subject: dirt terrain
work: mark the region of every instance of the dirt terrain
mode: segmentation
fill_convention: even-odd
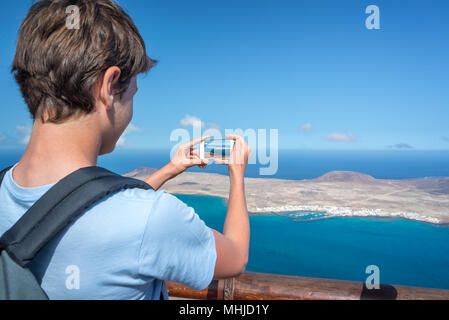
[[[368,175],[354,172],[344,172],[339,171],[328,173],[316,179],[308,180],[293,180],[254,178],[245,178],[248,212],[255,213],[289,212],[306,210],[317,211],[325,211],[331,215],[340,216],[393,216],[436,223],[449,223],[449,178],[432,178],[397,180],[390,180],[376,179]],[[229,177],[220,174],[186,172],[165,184],[162,188],[171,193],[215,196],[227,198],[229,190]],[[144,179],[150,175],[155,170],[148,168],[139,168],[127,175],[135,178]]]

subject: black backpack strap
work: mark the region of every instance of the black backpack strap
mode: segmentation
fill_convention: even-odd
[[[0,172],[0,186],[1,186],[3,179],[5,175],[13,166],[11,166],[7,168]]]
[[[31,206],[29,210],[19,219],[15,225],[0,238],[0,247],[6,250],[12,259],[24,268],[35,256],[52,238],[89,207],[93,204],[107,195],[121,190],[130,188],[153,189],[150,185],[140,180],[121,176],[103,168],[97,167],[86,167],[74,172],[61,180]]]

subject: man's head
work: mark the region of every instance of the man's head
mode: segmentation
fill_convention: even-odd
[[[94,113],[99,113],[101,121],[98,125],[103,127],[105,133],[104,140],[103,153],[111,152],[132,117],[132,98],[136,90],[136,76],[149,70],[156,62],[147,56],[144,42],[131,18],[116,4],[110,0],[40,0],[32,6],[21,26],[12,70],[33,119],[40,122],[58,124]],[[71,19],[79,19],[79,24],[73,27]]]

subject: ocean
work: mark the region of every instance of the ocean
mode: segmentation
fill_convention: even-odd
[[[365,273],[367,266],[374,265],[380,269],[380,283],[412,286],[449,289],[449,227],[399,219],[381,218],[330,218],[307,222],[294,222],[291,218],[274,215],[250,215],[251,234],[250,251],[247,271],[364,282],[369,275]],[[215,197],[188,195],[175,195],[181,200],[193,208],[209,227],[222,231],[227,208],[223,199]]]
[[[371,175],[378,179],[400,179],[434,177],[449,177],[449,151],[415,151],[411,150],[403,151],[390,150],[384,151],[314,151],[280,150],[277,174],[270,176],[261,176],[259,168],[265,167],[258,164],[249,164],[246,173],[246,177],[258,177],[300,180],[316,178],[331,171],[355,171]],[[160,168],[169,161],[169,150],[136,150],[130,151],[118,150],[112,154],[100,157],[99,164],[120,173],[127,173],[141,166]],[[227,174],[227,168],[220,165],[213,164],[206,168],[208,172]],[[189,171],[198,172],[204,172],[198,168],[193,168]]]
[[[304,222],[295,222],[292,218],[273,215],[250,216],[251,228],[250,256],[247,271],[358,281],[365,281],[368,276],[365,272],[367,266],[372,265],[379,267],[381,283],[424,287],[449,289],[449,277],[446,273],[449,269],[449,227],[399,219],[381,218],[333,218]],[[316,178],[330,171],[339,170],[355,171],[372,175],[376,178],[399,179],[449,176],[449,151],[342,151],[285,151],[280,151],[279,170],[272,178],[291,179],[299,180]],[[119,150],[113,154],[100,157],[99,165],[122,174],[141,166],[161,168],[169,159],[169,151],[159,150],[152,151],[136,150],[131,151]],[[221,198],[189,195],[175,195],[180,199],[192,207],[211,228],[221,231],[227,210],[225,202]],[[2,150],[0,154],[0,168],[16,163],[20,158],[21,150]],[[259,177],[259,165],[248,165],[247,177]],[[226,174],[226,167],[212,165],[206,171]],[[199,169],[189,169],[193,171],[203,171]]]
[[[403,151],[390,150],[384,151],[314,151],[280,150],[278,169],[275,175],[267,176],[259,175],[260,164],[249,164],[246,173],[246,177],[258,177],[300,180],[316,178],[331,171],[353,171],[368,174],[378,179],[400,179],[434,177],[449,177],[449,151],[415,151],[411,150]],[[121,174],[127,173],[141,166],[159,168],[165,165],[170,159],[168,150],[130,150],[118,149],[111,154],[102,156],[98,160],[99,165]],[[19,160],[23,150],[0,150],[0,169],[8,166]],[[212,164],[207,168],[207,172],[227,174],[227,167],[220,165]],[[205,172],[198,168],[192,168],[188,171],[197,172]]]

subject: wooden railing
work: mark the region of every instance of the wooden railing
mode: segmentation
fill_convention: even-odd
[[[324,279],[310,278],[257,273],[244,273],[237,277],[218,281],[214,280],[205,290],[200,291],[196,291],[176,283],[172,282],[167,283],[169,294],[172,297],[207,300],[325,300],[347,300],[374,299],[391,300],[395,299],[402,300],[417,300],[421,299],[438,300],[449,300],[449,290],[435,289],[389,285],[381,285],[379,289],[374,289],[368,290],[364,283],[358,282]]]

